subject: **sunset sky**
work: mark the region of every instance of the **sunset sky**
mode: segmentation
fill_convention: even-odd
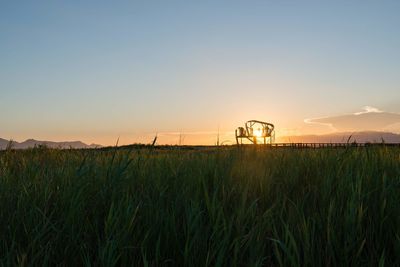
[[[330,133],[344,131],[372,130],[400,132],[400,1],[302,1],[3,1],[0,5],[0,137],[22,141],[28,138],[57,141],[80,140],[87,143],[114,144],[119,137],[121,144],[140,142],[148,143],[158,133],[160,143],[177,144],[180,135],[184,144],[214,144],[219,129],[222,141],[232,141],[235,128],[243,125],[246,120],[255,119],[268,121],[276,124],[277,136]]]

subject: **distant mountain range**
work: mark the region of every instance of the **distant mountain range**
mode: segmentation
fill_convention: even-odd
[[[310,135],[288,136],[277,137],[276,142],[281,143],[342,143],[351,142],[364,143],[368,142],[375,143],[382,143],[383,140],[386,143],[400,143],[400,134],[386,132],[364,131],[362,132],[343,132],[321,135]],[[32,148],[36,146],[43,145],[52,148],[71,149],[99,148],[104,146],[96,144],[88,145],[80,141],[61,142],[45,141],[40,141],[32,139],[29,139],[23,142],[12,141],[12,148],[17,149],[23,149]],[[0,138],[0,150],[6,149],[10,141]]]
[[[43,145],[44,145],[50,148],[59,148],[63,149],[70,148],[74,149],[93,148],[98,148],[103,146],[96,144],[94,144],[88,145],[80,141],[60,142],[44,141],[40,141],[32,139],[28,139],[27,141],[21,142],[12,141],[12,148],[17,149],[23,149],[32,148],[36,146]],[[6,149],[10,142],[11,141],[0,138],[0,150]]]
[[[365,131],[360,132],[343,132],[321,135],[310,135],[290,136],[286,136],[277,138],[277,142],[290,143],[342,143],[351,142],[364,143],[368,142],[375,143],[382,143],[383,140],[386,143],[400,143],[400,134],[387,132]]]

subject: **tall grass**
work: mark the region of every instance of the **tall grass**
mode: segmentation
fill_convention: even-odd
[[[144,266],[400,266],[400,152],[398,148],[373,148],[299,150],[283,149],[223,148],[193,151],[163,151],[154,149],[120,150],[55,150],[39,148],[22,151],[9,150],[0,153],[0,261],[2,265],[125,266],[129,265]]]

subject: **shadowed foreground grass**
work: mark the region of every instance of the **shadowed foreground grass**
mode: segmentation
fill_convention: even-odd
[[[127,266],[364,266],[385,266],[400,265],[400,149],[382,148],[326,149],[309,150],[234,148],[192,151],[122,150],[97,151],[91,150],[54,150],[39,148],[23,151],[0,152],[0,260],[2,265]]]

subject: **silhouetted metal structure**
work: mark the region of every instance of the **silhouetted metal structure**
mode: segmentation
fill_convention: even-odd
[[[238,127],[235,131],[236,141],[238,145],[243,144],[243,139],[248,139],[252,144],[257,144],[259,139],[263,140],[263,144],[271,144],[275,142],[275,136],[274,125],[271,123],[255,120],[250,120],[245,123],[245,127]]]

